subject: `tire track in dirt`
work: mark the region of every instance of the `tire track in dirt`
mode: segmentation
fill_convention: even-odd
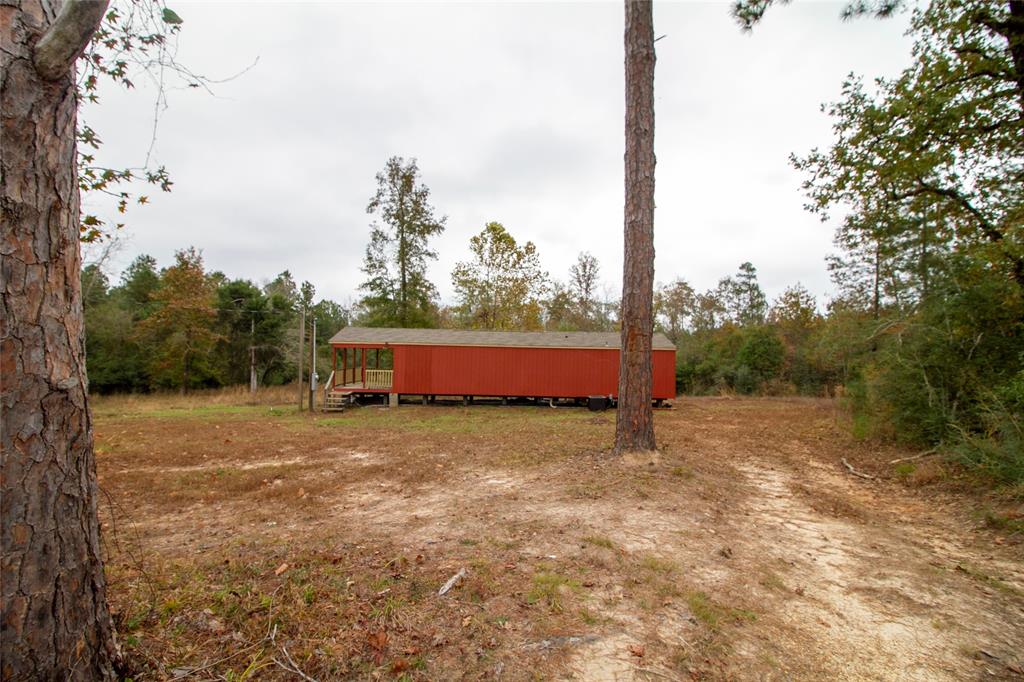
[[[800,470],[799,479],[790,472],[751,459],[734,465],[756,491],[747,504],[746,552],[769,551],[790,563],[786,576],[792,590],[775,614],[780,624],[780,645],[836,680],[930,680],[971,678],[979,675],[1010,676],[1004,662],[1013,665],[1024,648],[1024,619],[1019,598],[1010,606],[1005,595],[980,594],[958,576],[938,567],[947,566],[949,558],[930,550],[936,544],[921,533],[937,530],[910,523],[895,526],[890,519],[869,525],[821,514],[792,491],[796,483],[844,497],[849,484],[812,466]],[[1000,659],[988,665],[971,657],[981,649],[993,653]],[[967,549],[960,547],[959,557],[971,557]]]

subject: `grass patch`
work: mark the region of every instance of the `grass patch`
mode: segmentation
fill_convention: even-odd
[[[583,542],[594,546],[604,548],[609,550],[614,549],[614,545],[610,538],[603,536],[589,535],[582,538]]]
[[[692,591],[687,594],[687,604],[692,615],[700,622],[712,630],[716,630],[723,624],[727,622],[739,622],[756,620],[756,613],[743,609],[726,607],[714,601],[704,591]]]
[[[771,571],[767,571],[762,577],[759,582],[760,585],[771,590],[785,590],[786,588],[782,579],[775,573]]]
[[[376,621],[379,625],[392,627],[400,625],[402,621],[403,610],[405,606],[405,602],[402,598],[395,595],[388,595],[376,603],[372,608],[369,616]]]
[[[680,465],[681,466],[676,466],[671,469],[670,474],[674,477],[684,480],[691,480],[695,475],[692,469],[686,466]]]
[[[673,561],[652,555],[647,555],[641,560],[640,565],[642,568],[653,573],[658,574],[665,575],[673,573],[678,569],[678,565]]]
[[[541,572],[534,575],[531,589],[526,596],[527,602],[531,604],[544,603],[552,612],[561,613],[564,609],[564,601],[566,597],[581,589],[578,581],[554,572]]]
[[[1017,596],[1024,596],[1024,592],[1012,585],[996,577],[991,576],[976,568],[966,564],[960,563],[955,566],[955,570],[963,573],[983,584],[989,586],[1005,593]]]
[[[984,510],[981,514],[985,527],[1013,535],[1020,535],[1024,534],[1024,517],[1014,516],[1003,514],[989,510]]]
[[[910,462],[905,462],[896,465],[894,468],[895,475],[901,478],[909,478],[917,469],[916,465]]]

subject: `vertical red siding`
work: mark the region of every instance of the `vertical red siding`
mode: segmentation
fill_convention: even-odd
[[[617,349],[585,349],[394,345],[394,392],[410,394],[562,397],[581,397],[591,395],[617,395],[619,356]],[[655,398],[672,398],[675,394],[675,352],[671,350],[655,350],[653,354],[653,394]]]

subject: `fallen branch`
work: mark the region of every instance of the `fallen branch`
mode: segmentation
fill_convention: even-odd
[[[262,641],[251,644],[224,657],[202,666],[184,671],[180,674],[172,676],[176,680],[181,680],[214,667],[250,650],[263,643],[264,639]]]
[[[913,456],[898,458],[891,460],[888,464],[895,464],[903,462],[913,461],[938,454],[939,454],[938,448],[933,448]]]
[[[644,668],[636,666],[633,666],[633,669],[638,673],[642,675],[645,674],[654,676],[665,679],[674,680],[679,679],[652,669]]]
[[[862,478],[870,480],[874,480],[877,478],[875,476],[856,470],[845,458],[841,458],[842,463],[851,474],[856,476]]]
[[[582,635],[580,636],[560,636],[525,644],[520,648],[528,650],[536,649],[541,650],[547,650],[556,647],[580,645],[596,641],[601,638],[595,635]]]
[[[318,682],[316,679],[309,676],[302,672],[302,671],[293,660],[285,647],[281,646],[280,648],[289,662],[290,666],[285,664],[276,657],[272,658],[273,662],[283,669],[297,675],[307,682]]]
[[[468,574],[467,568],[463,567],[444,584],[438,591],[438,596],[443,596],[448,592],[460,581]]]
[[[319,682],[315,679],[305,674],[294,661],[284,645],[278,645],[276,642],[277,626],[275,623],[270,631],[268,636],[271,644],[282,652],[290,665],[287,665],[276,657],[270,659],[281,668],[299,677],[307,682]]]

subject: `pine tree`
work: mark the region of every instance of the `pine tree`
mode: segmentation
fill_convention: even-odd
[[[2,561],[0,565],[0,677],[13,680],[114,680],[118,654],[108,607],[97,513],[99,501],[85,367],[81,279],[79,179],[76,172],[78,92],[74,65],[103,19],[107,3],[99,2],[5,3],[0,24],[0,224],[0,271],[4,272],[0,286],[0,365],[4,368],[0,391],[0,496],[2,507]]]
[[[615,452],[655,450],[652,398],[652,360],[654,249],[653,237],[655,170],[654,137],[654,78],[655,60],[652,3],[647,0],[625,0],[625,88],[626,92],[625,149],[624,272],[623,283],[619,385],[619,405],[616,417]]]
[[[727,278],[720,283],[726,308],[733,321],[741,326],[750,326],[763,324],[768,307],[765,295],[758,282],[756,268],[748,261],[740,265],[739,270],[733,278]]]

